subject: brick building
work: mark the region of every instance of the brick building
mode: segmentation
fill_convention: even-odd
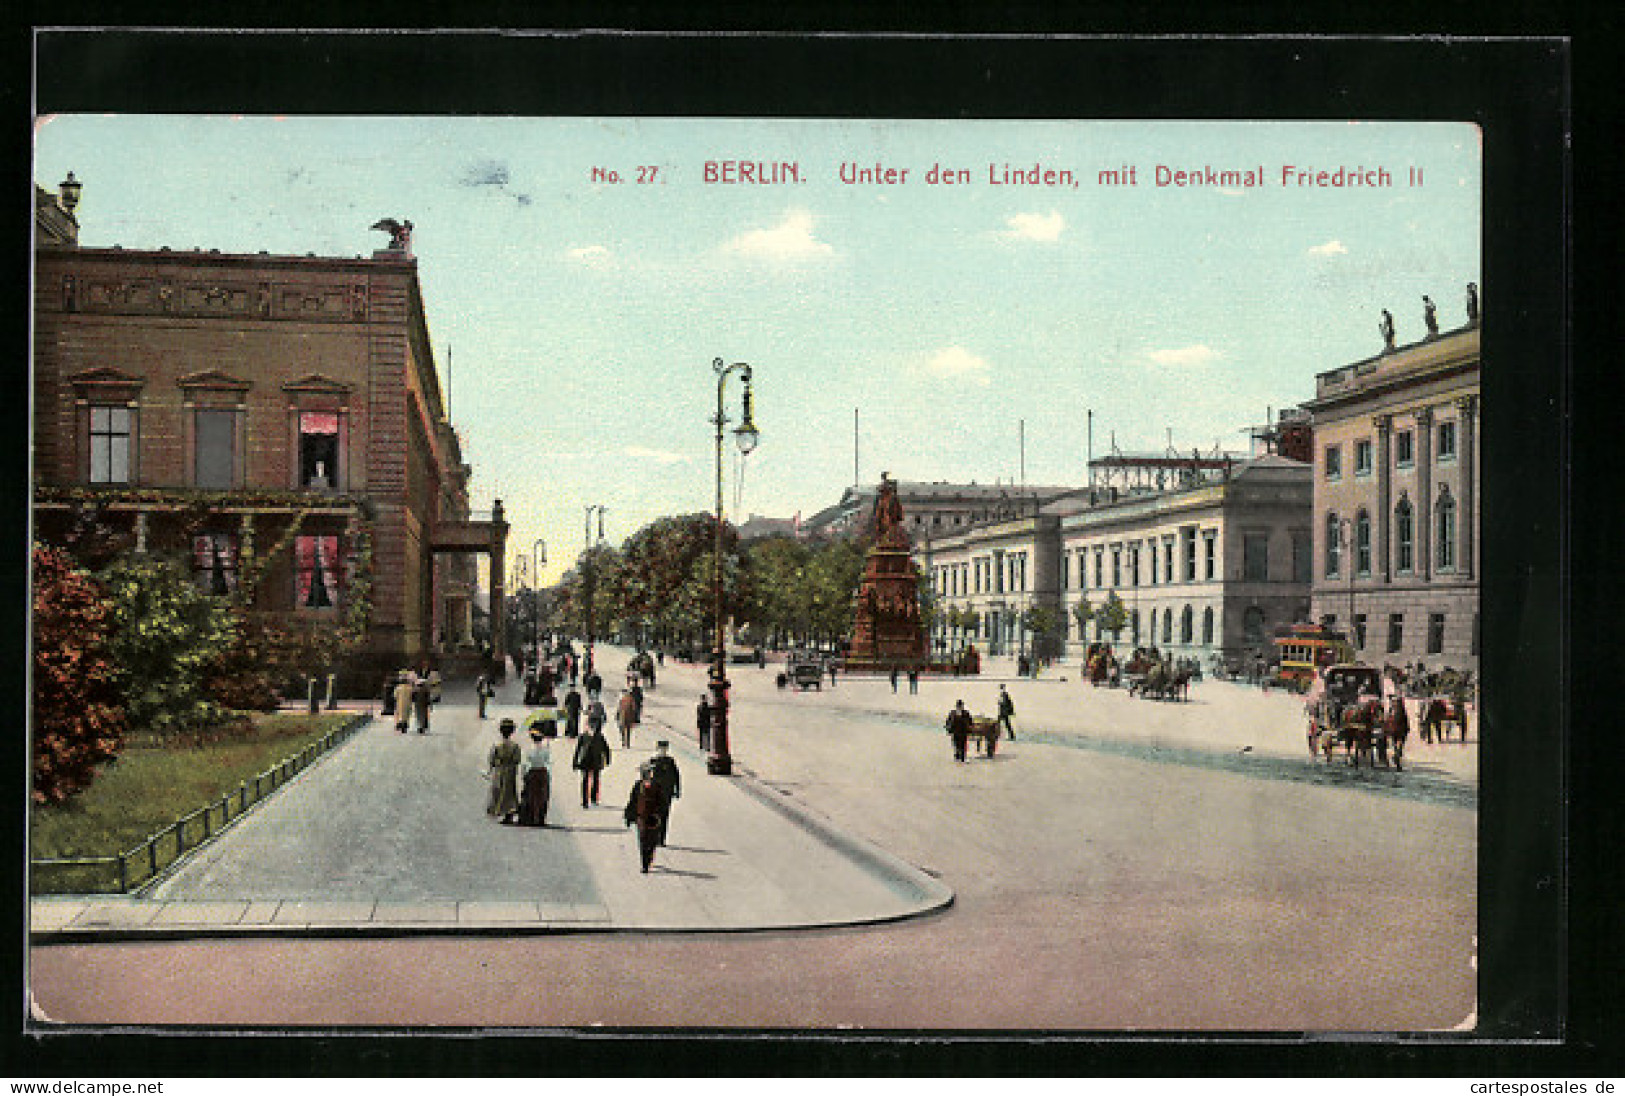
[[[350,685],[369,684],[384,670],[473,649],[471,627],[478,554],[489,556],[489,604],[501,619],[506,528],[501,509],[476,517],[469,509],[467,464],[443,405],[408,227],[369,259],[80,247],[75,214],[80,187],[71,174],[54,196],[36,187],[33,397],[34,519],[37,538],[58,540],[89,511],[125,534],[131,550],[185,553],[202,587],[223,594],[253,575],[253,608],[301,629],[339,628],[364,599],[370,618]]]
[[[1466,325],[1440,334],[1431,301],[1425,313],[1429,333],[1420,342],[1387,348],[1377,356],[1316,375],[1316,397],[1303,406],[1313,415],[1317,460],[1314,487],[1316,571],[1312,607],[1317,619],[1351,630],[1357,650],[1366,661],[1477,669],[1479,646],[1478,540],[1481,455],[1478,440],[1480,341],[1476,289],[1469,286]]]

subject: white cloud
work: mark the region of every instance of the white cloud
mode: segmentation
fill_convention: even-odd
[[[834,255],[834,247],[816,238],[814,231],[814,218],[810,212],[803,210],[790,210],[776,227],[745,232],[724,244],[723,251],[742,255],[784,261],[791,261],[826,258]]]
[[[653,449],[640,446],[627,446],[622,449],[622,453],[626,456],[638,459],[650,460],[663,465],[689,462],[689,456],[669,451]]]
[[[1048,242],[1056,241],[1066,228],[1065,219],[1057,210],[1046,214],[1022,213],[1011,215],[1006,221],[1006,230],[1003,234],[1006,238]]]
[[[1338,240],[1334,239],[1322,244],[1308,248],[1308,254],[1323,257],[1347,254],[1349,249]]]
[[[1160,366],[1189,368],[1206,366],[1217,360],[1221,355],[1210,347],[1200,344],[1193,344],[1188,346],[1147,351],[1146,356],[1152,363]]]
[[[567,250],[567,256],[571,259],[591,265],[605,265],[613,261],[613,253],[606,247],[596,244]]]
[[[991,366],[986,360],[959,346],[955,345],[940,349],[920,364],[919,370],[934,378],[945,380],[964,381],[983,387],[989,386],[991,382]]]

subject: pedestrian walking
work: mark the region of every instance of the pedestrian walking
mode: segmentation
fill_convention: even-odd
[[[919,688],[919,671],[917,667],[911,667],[907,674],[910,695],[917,695]]]
[[[397,731],[404,735],[407,731],[413,708],[414,683],[410,672],[403,670],[398,676],[394,689],[394,708]]]
[[[599,801],[602,770],[611,764],[611,751],[600,724],[578,739],[572,763],[573,768],[582,773],[581,797],[583,809]]]
[[[412,700],[417,714],[417,731],[421,734],[428,732],[430,724],[430,713],[432,701],[432,694],[429,682],[426,678],[420,678],[414,685],[412,693]]]
[[[696,709],[696,725],[699,745],[702,750],[710,750],[710,733],[712,721],[711,707],[707,695],[701,694]]]
[[[641,724],[644,710],[645,693],[640,684],[635,680],[631,685],[629,691],[634,700],[634,713],[636,722]]]
[[[664,826],[669,803],[666,793],[651,767],[645,765],[633,787],[623,814],[626,826],[636,825],[642,872],[648,872]]]
[[[646,764],[666,794],[667,805],[659,831],[657,844],[665,846],[671,814],[675,801],[681,794],[679,770],[675,760],[669,753],[669,742],[665,740],[657,741],[655,754]]]
[[[440,704],[442,697],[442,689],[443,683],[441,674],[437,667],[428,672],[428,682],[430,693],[430,700],[432,704]]]
[[[630,748],[634,726],[638,724],[637,711],[637,700],[631,692],[623,690],[618,703],[616,717],[622,744],[622,748]]]
[[[499,818],[502,824],[509,825],[514,824],[519,808],[517,784],[517,773],[522,760],[520,746],[512,740],[516,729],[513,719],[504,718],[499,725],[500,742],[493,746],[488,758],[487,774],[489,782],[488,814]]]
[[[899,672],[897,666],[893,665],[890,670],[889,679],[892,693],[895,695],[897,691]]]
[[[834,688],[836,684],[837,668],[835,661],[832,658],[827,664],[827,670],[829,675],[831,687]]]
[[[595,695],[590,694],[586,709],[588,732],[602,732],[607,720],[606,710],[600,699]]]
[[[478,706],[478,718],[483,719],[487,718],[487,704],[490,697],[494,696],[495,691],[489,676],[482,673],[476,681],[476,691]]]
[[[1001,684],[999,689],[997,726],[1002,728],[1008,733],[1011,740],[1016,740],[1011,720],[1015,710],[1014,706],[1005,686]]]
[[[550,799],[551,785],[551,742],[536,728],[530,732],[531,744],[523,759],[523,777],[519,802],[518,823],[525,826],[540,827],[544,826]]]
[[[969,736],[973,721],[962,699],[956,702],[956,706],[950,712],[946,721],[946,729],[952,741],[955,761],[966,762]]]
[[[591,661],[589,655],[588,667],[584,682],[585,687],[589,696],[596,696],[601,695],[603,686],[602,677],[591,666]]]
[[[578,736],[582,709],[582,699],[580,694],[573,683],[564,697],[564,705],[566,721],[565,736],[573,738]]]

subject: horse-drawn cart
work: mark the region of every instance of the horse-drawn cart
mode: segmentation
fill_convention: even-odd
[[[1391,706],[1404,703],[1397,695],[1384,699],[1380,672],[1373,667],[1355,664],[1328,667],[1306,704],[1308,750],[1330,763],[1339,744],[1343,747],[1349,766],[1382,766],[1402,770],[1407,724],[1402,714],[1393,713]]]
[[[975,716],[972,722],[968,738],[976,744],[977,752],[990,758],[994,756],[1001,733],[997,719],[993,717]]]

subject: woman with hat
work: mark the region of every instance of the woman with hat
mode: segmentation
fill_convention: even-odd
[[[506,825],[514,824],[519,809],[517,785],[517,773],[522,760],[520,746],[512,740],[516,727],[512,718],[503,718],[498,728],[502,740],[492,748],[488,761],[490,791],[487,812]]]
[[[539,726],[533,726],[530,731],[531,744],[523,759],[524,773],[519,805],[518,821],[521,826],[544,826],[550,798],[550,766],[551,760],[549,739]]]

